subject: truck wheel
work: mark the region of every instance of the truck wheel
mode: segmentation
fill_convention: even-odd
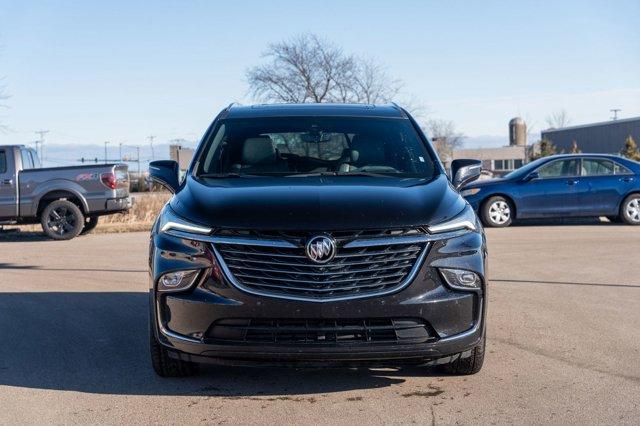
[[[151,327],[149,327],[150,347],[151,363],[156,374],[162,377],[185,377],[190,376],[196,373],[198,365],[195,363],[172,358],[170,357],[166,348],[159,343]]]
[[[625,223],[631,225],[640,225],[640,194],[632,194],[625,198],[621,205],[620,216],[621,220]]]
[[[91,216],[93,217],[86,218],[84,224],[84,226],[80,234],[85,235],[90,233],[95,229],[97,225],[99,220],[98,216]]]
[[[79,207],[70,201],[64,199],[60,199],[52,202],[45,207],[41,214],[41,223],[43,230],[47,236],[55,240],[69,240],[79,235],[83,228],[85,220],[82,212]]]
[[[454,375],[470,375],[478,373],[481,369],[483,365],[484,359],[486,341],[486,337],[483,337],[481,342],[477,346],[472,349],[470,354],[464,357],[462,355],[450,363],[442,365],[446,373]]]
[[[514,208],[511,202],[505,198],[500,196],[494,196],[485,201],[482,206],[481,213],[482,222],[488,227],[507,227],[513,222]]]

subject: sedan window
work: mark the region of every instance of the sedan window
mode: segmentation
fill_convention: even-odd
[[[538,169],[538,171],[540,178],[553,178],[562,177],[577,176],[577,169],[578,159],[572,159],[570,160],[558,160],[544,165]]]
[[[6,173],[7,169],[6,155],[5,151],[0,151],[0,174]]]
[[[624,166],[620,165],[619,163],[615,163],[614,166],[614,171],[616,175],[620,175],[633,174],[629,169]]]
[[[581,176],[593,176],[614,175],[614,164],[612,161],[601,159],[582,159]]]

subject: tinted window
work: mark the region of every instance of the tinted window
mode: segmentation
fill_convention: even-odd
[[[21,149],[22,167],[24,169],[30,169],[34,168],[34,166],[32,158],[30,153],[29,150],[25,149]]]
[[[540,178],[552,178],[556,177],[577,176],[577,165],[579,160],[575,159],[570,160],[562,160],[554,161],[539,168],[538,171]]]
[[[327,117],[270,117],[249,119],[231,119],[223,121],[206,144],[201,155],[203,159],[198,174],[233,174],[290,176],[313,173],[347,174],[352,173],[373,173],[401,177],[432,177],[435,171],[435,164],[422,141],[409,121],[400,119]]]
[[[7,169],[7,166],[6,155],[5,151],[0,150],[0,174],[6,173]]]
[[[581,175],[586,176],[591,176],[614,175],[614,164],[612,161],[601,159],[583,159],[581,169]]]
[[[32,158],[33,163],[35,168],[40,168],[41,166],[41,164],[38,156],[35,150],[31,149],[30,150],[30,151]]]
[[[623,166],[618,163],[614,163],[614,172],[616,175],[623,174],[632,174],[632,172],[627,168]]]

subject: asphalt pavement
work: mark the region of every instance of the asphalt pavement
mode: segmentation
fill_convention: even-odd
[[[488,231],[490,269],[488,351],[483,370],[475,376],[451,377],[426,368],[368,369],[273,369],[205,366],[199,376],[183,379],[156,378],[149,364],[147,342],[147,233],[89,235],[66,242],[54,242],[35,236],[16,234],[0,241],[0,424],[85,424],[89,423],[128,424],[493,424],[638,424],[640,411],[640,229],[604,223],[597,225],[515,227]]]

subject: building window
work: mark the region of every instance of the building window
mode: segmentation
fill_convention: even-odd
[[[514,169],[515,169],[519,168],[523,166],[523,160],[521,159],[515,159],[514,162]]]
[[[504,170],[504,161],[502,160],[494,160],[494,170]]]

